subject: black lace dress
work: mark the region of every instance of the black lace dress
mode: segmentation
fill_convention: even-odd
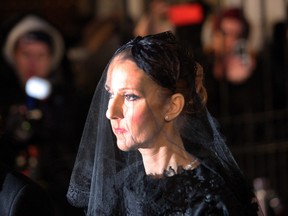
[[[205,163],[201,163],[195,170],[185,170],[180,167],[176,174],[173,170],[167,171],[162,178],[156,178],[151,176],[147,176],[144,171],[139,173],[139,170],[131,175],[131,168],[129,174],[126,172],[122,172],[116,177],[110,194],[107,195],[104,206],[98,206],[98,211],[97,215],[129,215],[134,216],[173,215],[193,215],[197,216],[208,215],[240,215],[242,216],[257,215],[257,204],[251,202],[244,204],[239,202],[237,198],[227,185],[224,179],[213,170],[207,167]],[[174,173],[172,176],[170,172]]]

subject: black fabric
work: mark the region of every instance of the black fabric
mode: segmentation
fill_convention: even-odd
[[[111,186],[110,193],[106,194],[103,204],[98,206],[96,215],[123,215],[144,216],[149,215],[153,216],[160,215],[191,215],[195,216],[214,215],[223,215],[248,216],[257,215],[258,204],[247,201],[246,204],[240,203],[233,190],[231,190],[229,183],[217,172],[218,168],[212,164],[208,156],[208,152],[198,152],[202,157],[200,166],[193,170],[186,170],[180,167],[176,174],[171,176],[166,174],[164,178],[157,178],[145,175],[143,164],[140,162],[134,164],[127,168],[129,171],[124,170],[118,173],[116,177],[106,183]]]
[[[41,187],[31,180],[25,176],[21,174],[11,170],[7,166],[0,165],[0,215],[3,216],[54,216],[54,208],[51,201],[49,197],[46,193]]]
[[[115,205],[108,208],[104,205],[103,207],[99,207],[102,211],[97,212],[97,215],[150,215],[231,215],[257,215],[255,212],[255,206],[251,205],[244,210],[221,177],[214,173],[206,167],[202,165],[195,170],[191,171],[183,170],[178,174],[171,177],[167,177],[159,179],[155,179],[150,176],[146,176],[144,172],[140,173],[133,173],[138,177],[132,176],[128,176],[124,177],[120,175],[116,178],[123,179],[123,183],[117,185],[114,189],[114,193],[106,197],[108,201],[114,200]]]

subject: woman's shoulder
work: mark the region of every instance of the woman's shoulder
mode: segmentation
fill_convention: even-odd
[[[192,170],[182,170],[179,174],[174,176],[175,182],[171,179],[172,182],[171,185],[175,184],[173,195],[175,199],[184,195],[183,200],[189,200],[187,204],[188,207],[186,211],[197,212],[212,212],[217,215],[257,215],[258,206],[256,202],[253,203],[252,200],[248,201],[244,204],[239,201],[239,194],[235,194],[235,190],[227,183],[227,179],[218,173],[216,168],[207,166],[206,162],[202,162],[196,169]]]

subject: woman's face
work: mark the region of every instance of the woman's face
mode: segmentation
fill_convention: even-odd
[[[242,30],[243,32],[243,27],[240,21],[237,20],[232,18],[224,18],[221,23],[220,29],[215,32],[214,31],[213,44],[214,48],[217,53],[226,54],[231,54],[231,53],[235,47],[236,44],[239,40],[241,36]]]
[[[52,59],[50,51],[48,45],[42,42],[38,41],[20,41],[17,46],[14,53],[15,61],[15,65],[17,72],[21,79],[24,84],[25,84],[27,80],[33,76],[37,76],[42,78],[46,78],[49,75],[50,71],[51,63]]]
[[[116,135],[118,148],[124,151],[141,148],[149,148],[153,147],[155,143],[161,143],[161,139],[164,139],[163,134],[165,134],[165,123],[164,118],[165,114],[168,109],[168,96],[165,97],[164,90],[147,76],[132,60],[122,60],[118,57],[116,57],[109,66],[106,83],[106,90],[110,93],[110,98],[106,115],[110,121],[114,134]]]

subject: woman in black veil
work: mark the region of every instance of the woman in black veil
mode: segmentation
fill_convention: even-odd
[[[142,37],[137,37],[121,47],[117,50],[105,70],[95,92],[87,119],[71,179],[67,197],[70,203],[77,207],[85,209],[87,215],[257,215],[258,207],[252,188],[246,181],[242,173],[225,143],[217,128],[217,124],[205,107],[207,96],[202,82],[203,76],[203,69],[184,48],[180,46],[171,32],[164,32],[159,34]]]

